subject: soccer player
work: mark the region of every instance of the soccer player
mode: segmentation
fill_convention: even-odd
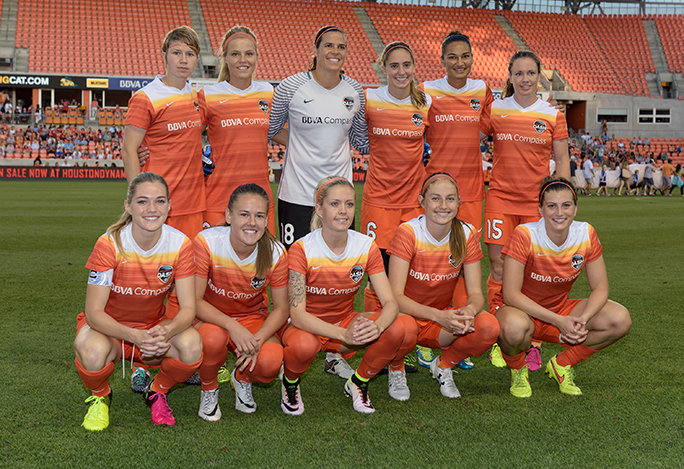
[[[143,362],[148,365],[161,365],[146,397],[154,425],[173,425],[175,421],[167,402],[167,393],[176,383],[186,381],[198,368],[201,362],[202,346],[200,335],[190,325],[195,318],[194,277],[195,270],[192,243],[184,234],[164,223],[170,209],[169,189],[163,178],[157,174],[145,172],[137,175],[129,183],[127,198],[124,203],[125,211],[118,222],[110,227],[98,240],[86,266],[90,271],[87,290],[85,311],[78,316],[77,335],[74,343],[75,365],[84,384],[93,394],[85,401],[91,405],[82,423],[85,428],[92,431],[102,430],[108,426],[112,394],[108,381],[116,362],[123,358],[130,357],[131,362]],[[173,320],[164,315],[164,298],[172,284],[176,287],[180,308]]]
[[[355,190],[347,178],[331,176],[322,180],[315,190],[315,211],[311,223],[312,232],[296,242],[289,251],[289,296],[291,323],[281,336],[284,349],[284,371],[281,408],[287,414],[300,415],[304,410],[300,387],[300,377],[308,368],[319,351],[341,353],[346,359],[360,349],[366,348],[361,364],[344,385],[345,394],[353,398],[353,407],[357,412],[370,413],[375,411],[368,395],[368,381],[391,361],[413,350],[417,335],[417,326],[410,316],[397,317],[397,308],[378,248],[371,238],[349,229],[355,213]],[[365,272],[373,282],[383,308],[380,312],[353,313],[353,300]]]
[[[440,356],[433,359],[430,365],[431,375],[439,381],[441,394],[452,399],[461,395],[453,380],[452,368],[465,358],[473,355],[477,356],[488,350],[497,339],[499,328],[496,317],[482,310],[485,304],[481,286],[481,273],[480,260],[483,256],[480,247],[478,235],[473,226],[466,224],[457,218],[459,207],[459,195],[456,183],[450,175],[443,173],[434,173],[423,182],[419,201],[426,213],[401,225],[389,247],[390,261],[390,283],[401,313],[408,314],[416,319],[420,330],[417,341],[422,346],[445,350]],[[407,400],[410,394],[403,369],[404,364],[400,357],[390,362],[389,385],[390,395],[399,400]],[[463,270],[468,296],[466,304],[461,307],[450,307],[460,270]]]
[[[537,191],[535,184],[549,173],[550,154],[553,150],[557,174],[561,177],[569,178],[569,161],[567,141],[568,135],[565,116],[558,110],[536,96],[541,70],[541,61],[532,51],[517,51],[509,61],[509,74],[501,99],[493,102],[489,120],[483,124],[484,133],[493,135],[494,144],[493,165],[490,184],[485,203],[485,231],[484,240],[487,245],[490,264],[490,273],[487,283],[488,310],[494,312],[501,303],[501,284],[503,269],[501,250],[506,241],[517,225],[539,220],[539,215],[535,195]],[[535,346],[529,352],[530,369],[535,370],[541,366],[541,355]],[[493,362],[501,357],[495,347],[492,356]]]
[[[196,92],[187,81],[192,74],[198,62],[200,43],[196,32],[187,26],[182,26],[167,33],[162,46],[163,58],[166,69],[165,75],[158,77],[134,94],[130,100],[127,115],[122,152],[128,183],[141,171],[151,171],[161,175],[168,181],[171,199],[175,201],[166,223],[184,232],[192,240],[202,228],[203,215],[206,205],[202,160],[201,138],[202,126]],[[142,146],[148,149],[149,155],[141,169],[137,150]]]
[[[257,409],[252,394],[252,382],[269,383],[274,379],[283,361],[282,347],[275,334],[285,323],[289,314],[287,299],[288,265],[286,251],[267,229],[269,204],[267,192],[259,185],[250,183],[236,187],[231,195],[225,215],[225,224],[202,231],[194,241],[197,270],[196,286],[198,330],[203,340],[204,360],[199,370],[202,386],[199,416],[208,421],[218,421],[221,417],[218,396],[219,387],[217,377],[219,369],[226,359],[229,350],[238,357],[231,381],[236,395],[235,409],[245,413],[252,413]],[[268,298],[264,294],[270,284],[274,310],[268,312]]]
[[[631,327],[630,315],[625,307],[608,299],[608,279],[602,253],[602,246],[593,227],[587,223],[574,221],[577,211],[577,195],[572,184],[566,178],[553,178],[549,176],[542,181],[537,203],[542,220],[521,225],[516,228],[501,251],[505,257],[503,275],[503,305],[496,314],[500,327],[499,343],[505,360],[511,369],[512,378],[510,392],[514,397],[531,397],[525,353],[533,339],[563,344],[566,348],[547,363],[546,374],[558,382],[561,393],[572,395],[582,395],[581,389],[574,382],[574,366],[626,335]],[[570,289],[584,268],[591,291],[587,299],[568,299]]]
[[[269,196],[268,227],[270,232],[275,234],[275,208],[269,181],[268,152],[268,135],[273,89],[271,83],[253,81],[253,75],[257,65],[258,53],[258,42],[254,33],[247,26],[234,26],[224,36],[221,42],[220,54],[223,58],[217,84],[206,86],[198,93],[199,108],[203,123],[206,127],[212,150],[212,157],[215,168],[205,180],[207,208],[204,218],[205,226],[221,225],[225,220],[225,205],[235,188],[247,182],[259,184]]]

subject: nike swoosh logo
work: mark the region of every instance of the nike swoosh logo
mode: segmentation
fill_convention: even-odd
[[[158,385],[163,389],[170,389],[170,387],[162,386],[164,385],[160,384]]]
[[[230,100],[228,99],[223,99],[225,100],[221,100],[220,99],[219,104],[222,104]]]
[[[419,253],[426,252],[426,250],[420,250]]]
[[[208,416],[214,416],[216,413],[219,407],[218,402],[216,406],[210,413],[205,414]]]
[[[254,404],[248,404],[243,401],[239,396],[238,399],[242,405],[243,405],[248,408],[254,408]]]
[[[305,100],[307,99],[305,99],[303,102],[306,104],[311,102],[315,100],[313,99]]]
[[[215,268],[225,268],[225,266],[220,265],[216,264],[215,263]]]
[[[381,111],[387,108],[377,108],[376,107],[377,111]]]
[[[167,107],[171,105],[172,103],[173,105],[173,100],[172,102],[166,103],[166,105]]]
[[[314,266],[313,265],[312,270],[316,270],[320,268],[322,266]]]
[[[541,257],[542,256],[546,256],[546,254],[540,253],[536,253],[538,254],[536,255]]]
[[[127,260],[124,260],[120,263],[123,264],[124,264],[128,262]]]
[[[290,412],[294,412],[298,410],[298,406],[294,407],[290,405],[286,401],[282,401],[282,405],[286,407]]]
[[[561,383],[562,383],[564,379],[564,375],[563,377],[559,376],[552,362],[552,368],[560,384]]]
[[[505,118],[509,116],[510,115],[501,115],[501,118]]]
[[[436,99],[441,99],[446,96],[442,95],[439,95],[441,96],[436,96]]]

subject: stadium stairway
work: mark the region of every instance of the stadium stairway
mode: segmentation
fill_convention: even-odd
[[[15,54],[15,39],[17,22],[18,0],[5,0],[1,3],[2,7],[2,17],[0,23],[0,70],[15,70],[14,62]]]
[[[214,55],[202,7],[199,0],[186,0],[187,5],[193,29],[196,31],[200,39],[200,61],[192,76],[194,78],[200,78],[205,76],[204,71],[210,72],[207,76],[211,75],[214,70],[218,71],[219,58],[217,59]]]
[[[655,68],[655,73],[646,73],[645,75],[650,95],[655,98],[659,96],[666,97],[663,92],[659,83],[664,82],[672,83],[673,79],[672,75],[669,70],[660,36],[654,21],[650,19],[642,19],[643,24],[651,55]]]
[[[355,13],[374,50],[376,51],[378,59],[371,64],[382,85],[387,85],[386,78],[382,71],[379,59],[383,52],[385,45],[372,22],[370,17],[364,8],[358,7],[352,7]]]

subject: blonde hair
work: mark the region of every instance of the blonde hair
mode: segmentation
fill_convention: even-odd
[[[510,75],[512,72],[513,65],[516,60],[523,58],[529,58],[534,60],[537,65],[537,70],[540,75],[541,71],[541,62],[538,56],[534,52],[530,51],[519,50],[510,59],[508,68],[509,74],[506,81],[505,85],[501,93],[501,99],[514,95],[514,89],[512,84],[510,80]]]
[[[395,50],[400,49],[406,50],[410,55],[412,63],[415,65],[414,55],[409,45],[400,41],[396,41],[387,45],[384,49],[380,59],[383,67],[385,67],[390,53]],[[425,107],[427,103],[427,99],[424,92],[416,87],[414,76],[410,83],[410,95],[413,106],[418,108]]]
[[[465,259],[466,255],[466,245],[467,243],[462,221],[458,217],[454,217],[451,222],[451,226],[449,238],[449,245],[451,256],[451,261],[453,265],[457,265]],[[453,184],[457,195],[459,194],[456,181],[448,173],[438,172],[431,174],[424,182],[420,194],[424,202],[429,188],[436,182],[440,180],[446,180]]]
[[[316,54],[322,40],[323,35],[329,32],[338,32],[342,34],[346,40],[346,35],[343,30],[336,26],[329,25],[321,28],[317,31],[314,37],[313,43],[315,51],[312,57],[311,61],[309,65],[308,70],[310,72],[316,69],[317,65],[317,59]],[[340,69],[340,76],[344,75],[344,71]]]
[[[255,34],[253,32],[249,27],[241,25],[236,25],[226,32],[221,41],[221,45],[216,55],[219,55],[225,59],[227,52],[227,46],[230,41],[232,36],[238,33],[248,34],[253,40],[257,56],[258,58],[258,41]],[[218,79],[219,83],[223,81],[230,82],[230,73],[228,65],[224,59],[221,63]]]
[[[130,206],[133,202],[138,186],[143,183],[159,183],[163,185],[165,189],[167,200],[169,197],[169,189],[167,184],[163,177],[155,173],[149,172],[141,172],[133,178],[128,187],[126,200]],[[118,221],[109,227],[106,232],[113,239],[118,250],[125,258],[126,256],[122,245],[120,233],[122,229],[131,223],[132,217],[125,209]]]
[[[162,51],[165,55],[173,42],[180,42],[194,48],[199,57],[200,50],[200,40],[198,35],[195,30],[188,26],[180,26],[168,32],[165,37],[162,46]]]
[[[274,237],[266,227],[264,234],[257,242],[256,277],[264,277],[273,264],[273,250],[276,241]],[[261,186],[253,183],[249,183],[237,187],[231,194],[228,205],[228,210],[232,212],[235,205],[241,196],[247,194],[255,195],[263,198],[266,205],[266,211],[267,215],[270,201],[266,192]]]
[[[322,206],[324,201],[332,188],[338,186],[346,186],[354,191],[354,187],[347,179],[336,176],[328,176],[321,180],[316,187],[314,197],[314,206],[317,205]],[[314,208],[310,224],[310,230],[313,231],[322,227],[322,220],[316,212]]]

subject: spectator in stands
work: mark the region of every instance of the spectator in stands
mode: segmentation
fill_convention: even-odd
[[[607,138],[607,122],[604,118],[601,123],[601,136],[605,138],[606,136]]]
[[[663,174],[663,186],[661,190],[661,194],[665,196],[671,196],[671,190],[669,193],[668,191],[672,186],[672,173],[675,168],[672,164],[672,159],[668,158],[666,162],[661,167]]]
[[[97,120],[98,116],[99,106],[97,98],[95,98],[91,101],[90,120],[94,121]]]
[[[672,185],[668,194],[671,195],[673,190],[677,187],[680,189],[680,195],[684,197],[684,170],[681,164],[678,164],[673,172],[672,181]]]
[[[655,168],[652,164],[652,160],[646,160],[644,169],[643,186],[644,184],[643,193],[644,196],[653,196],[654,187],[653,172]]]

